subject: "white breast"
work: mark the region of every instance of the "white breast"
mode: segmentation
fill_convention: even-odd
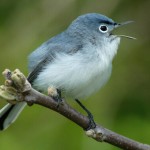
[[[35,81],[34,83],[34,87],[38,89],[46,92],[48,87],[53,86],[59,89],[59,88],[64,90],[66,94],[67,95],[71,96],[73,98],[83,98],[88,96],[100,89],[106,82],[109,78],[111,74],[112,62],[112,60],[117,50],[118,46],[118,44],[114,44],[112,41],[112,43],[109,47],[105,47],[105,45],[101,50],[89,45],[84,48],[88,48],[89,50],[88,54],[82,53],[76,53],[73,55],[61,54],[57,55],[56,59],[52,62],[48,64]],[[108,51],[107,53],[105,52]]]

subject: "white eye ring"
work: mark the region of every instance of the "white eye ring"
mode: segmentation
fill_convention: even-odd
[[[99,31],[103,33],[109,32],[108,31],[108,27],[105,25],[100,25],[99,27]]]

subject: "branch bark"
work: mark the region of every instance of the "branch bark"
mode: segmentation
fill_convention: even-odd
[[[46,107],[52,110],[57,112],[75,123],[79,126],[84,129],[87,129],[89,125],[89,121],[88,117],[85,116],[80,113],[67,104],[65,100],[64,99],[58,108],[58,103],[52,98],[41,93],[32,88],[30,84],[25,77],[19,70],[15,70],[14,72],[9,72],[11,71],[7,70],[3,73],[6,79],[5,85],[1,86],[0,89],[0,96],[6,99],[11,103],[14,102],[22,101],[26,101],[29,105],[36,104]],[[150,150],[150,145],[144,144],[141,143],[128,138],[118,134],[110,130],[109,130],[98,124],[97,123],[96,128],[85,131],[87,136],[88,136],[100,142],[106,142],[113,145],[123,149],[126,150]]]

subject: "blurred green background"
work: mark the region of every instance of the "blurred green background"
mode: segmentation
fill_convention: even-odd
[[[133,36],[137,38],[137,40],[122,39],[118,53],[113,63],[113,70],[111,78],[107,84],[100,91],[83,102],[92,112],[97,122],[110,129],[124,135],[139,141],[150,144],[150,61],[150,21],[149,17],[150,11],[150,0],[144,0],[142,1],[138,0],[134,1],[128,0],[73,0],[10,0],[1,0],[0,5],[0,73],[6,68],[13,69],[18,68],[27,75],[28,74],[27,65],[27,55],[36,48],[43,42],[65,29],[73,19],[82,14],[92,12],[102,13],[112,18],[116,21],[121,22],[128,20],[134,20],[135,23],[123,27],[115,31],[120,34],[124,34]],[[45,108],[35,105],[25,109],[16,122],[5,131],[0,133],[0,150],[42,150],[47,150],[51,149],[56,150],[88,150],[92,149],[97,150],[117,150],[117,148],[105,143],[99,143],[85,136],[83,131],[79,127],[60,115]],[[69,103],[75,108],[82,112],[83,112],[73,100],[70,100]],[[0,108],[6,103],[0,99]],[[0,76],[0,84],[3,84],[4,80],[2,76]]]

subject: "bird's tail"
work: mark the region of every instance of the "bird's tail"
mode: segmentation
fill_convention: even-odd
[[[0,110],[0,130],[3,130],[9,127],[17,118],[23,109],[26,105],[26,102],[20,102],[14,105],[12,104],[8,104],[6,105],[1,109]]]
[[[1,109],[0,110],[0,130],[4,130],[10,126],[17,118],[22,111],[26,105],[26,102],[20,102],[16,104],[10,104],[10,103],[6,105]],[[33,70],[34,71],[30,73],[27,78],[28,82],[30,82],[31,85],[34,80],[34,76],[36,76],[36,69],[35,71]]]
[[[14,104],[9,104],[5,105],[1,110],[0,108],[0,130],[3,130],[7,128],[15,121],[26,105],[26,102],[19,102],[19,103],[12,105]],[[45,58],[44,61],[43,61],[38,64],[39,68],[38,66],[36,70],[36,68],[29,74],[27,78],[28,82],[32,85],[32,84],[34,80],[37,77],[39,70],[37,70],[43,66],[43,63],[45,63]]]

